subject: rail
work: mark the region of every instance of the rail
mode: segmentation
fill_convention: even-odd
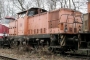
[[[16,59],[3,56],[0,56],[0,60],[18,60]]]

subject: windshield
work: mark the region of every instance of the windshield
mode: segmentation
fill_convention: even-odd
[[[10,22],[11,21],[7,19],[4,19],[0,21],[2,22],[0,23],[5,24],[9,24]]]

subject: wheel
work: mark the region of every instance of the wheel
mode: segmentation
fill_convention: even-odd
[[[19,46],[20,42],[15,39],[12,41],[11,40],[11,45],[10,43],[11,48],[17,48]]]

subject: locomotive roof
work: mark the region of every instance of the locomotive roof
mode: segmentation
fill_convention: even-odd
[[[25,13],[29,10],[33,10],[31,9],[36,10],[40,9],[44,12],[47,12],[47,10],[41,8],[37,8],[33,7],[34,8],[31,8],[27,10],[17,13],[17,14],[21,14]],[[65,8],[62,8],[58,9],[52,11],[61,10],[73,11],[74,13],[74,11],[82,14],[81,12],[73,9]]]
[[[5,19],[9,19],[14,20],[16,19],[12,17],[7,17],[9,16],[5,17]]]
[[[75,12],[73,11],[77,12],[81,13],[81,12],[73,9],[65,8],[61,8],[61,10],[67,10],[72,11]]]
[[[22,14],[28,11],[28,10],[32,10],[32,9],[36,10],[40,9],[45,12],[47,12],[47,10],[40,8],[33,8],[35,7],[31,8],[27,10],[17,13],[18,14]]]
[[[83,14],[81,12],[73,9],[65,8],[60,8],[52,11],[63,10],[64,10],[68,11],[77,12],[81,14]],[[50,12],[52,12],[51,10]]]

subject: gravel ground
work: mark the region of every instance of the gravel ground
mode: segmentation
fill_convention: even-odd
[[[15,49],[5,49],[7,48],[4,49],[0,48],[0,55],[3,56],[9,57],[12,58],[19,60],[89,60],[89,59],[75,58],[68,57],[62,56],[59,55],[61,54],[54,55],[56,54],[51,54],[49,51],[48,53],[43,51],[43,52],[38,51],[40,52],[33,52],[35,51],[31,52],[19,51],[18,51]]]

